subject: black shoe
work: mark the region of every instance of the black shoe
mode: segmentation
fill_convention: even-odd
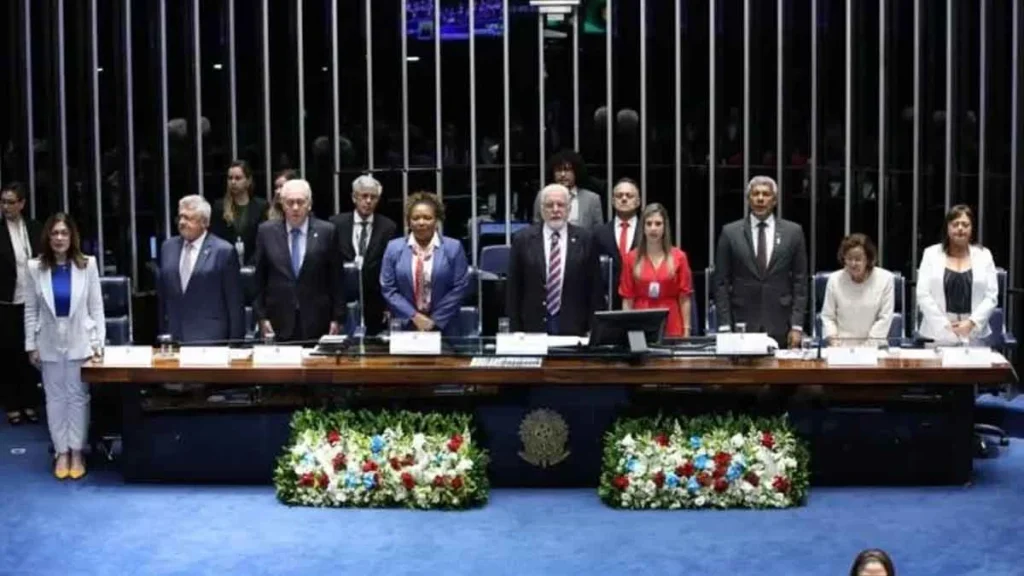
[[[21,412],[8,412],[6,416],[9,425],[14,426],[18,426],[23,423],[22,418]]]

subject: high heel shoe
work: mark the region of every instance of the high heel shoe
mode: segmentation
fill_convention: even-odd
[[[66,457],[58,456],[55,464],[54,471],[54,475],[58,480],[63,480],[69,477],[70,473]]]
[[[77,457],[73,454],[71,458],[71,463],[68,475],[72,480],[78,480],[86,475],[86,469],[84,463],[84,458],[79,454]]]

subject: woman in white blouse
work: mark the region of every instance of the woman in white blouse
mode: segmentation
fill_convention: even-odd
[[[871,240],[864,234],[856,233],[845,237],[839,248],[838,257],[843,268],[831,274],[827,283],[821,316],[823,337],[831,344],[844,340],[887,340],[894,312],[894,277],[892,273],[876,266],[877,251]]]
[[[942,242],[928,247],[923,254],[917,276],[916,298],[920,314],[919,335],[941,344],[968,342],[985,342],[991,333],[989,318],[997,305],[998,283],[996,268],[990,251],[978,245],[972,245],[974,214],[970,207],[962,204],[951,208],[946,217],[946,228]]]

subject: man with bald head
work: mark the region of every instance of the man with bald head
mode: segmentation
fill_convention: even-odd
[[[541,332],[557,335],[585,335],[589,331],[592,313],[602,307],[601,278],[598,261],[598,249],[590,234],[585,230],[568,223],[571,197],[568,189],[560,184],[552,184],[545,187],[539,195],[542,221],[516,234],[512,242],[508,272],[506,309],[512,331]]]
[[[340,254],[337,249],[336,228],[330,223],[311,216],[312,195],[309,183],[304,180],[288,180],[279,193],[285,218],[262,223],[257,230],[255,257],[257,296],[254,302],[254,310],[263,336],[273,335],[277,341],[314,341],[326,334],[337,334],[344,322],[345,302],[342,284],[342,266]]]

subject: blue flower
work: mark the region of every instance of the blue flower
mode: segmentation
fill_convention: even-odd
[[[371,451],[376,454],[382,451],[386,445],[385,440],[379,435],[375,435],[371,440]]]
[[[638,461],[634,458],[632,458],[626,462],[626,470],[631,473],[635,472],[638,465]]]
[[[695,477],[691,477],[686,486],[687,490],[691,493],[697,493],[700,489],[700,485],[697,481]]]
[[[742,469],[745,469],[746,465],[745,457],[741,454],[736,454],[733,458],[733,464],[736,465]]]
[[[676,488],[679,484],[679,477],[670,471],[667,475],[666,473],[665,481],[666,485],[671,488]]]
[[[735,463],[729,467],[726,473],[726,478],[731,482],[737,480],[742,474],[742,467],[738,466]]]
[[[363,486],[368,490],[373,489],[376,485],[376,481],[373,473],[367,473],[363,475]]]
[[[344,479],[344,483],[346,488],[354,488],[358,486],[359,482],[358,478],[355,474],[351,473],[346,473]]]
[[[309,466],[316,465],[316,460],[313,454],[309,452],[306,452],[301,459],[302,464]]]
[[[697,470],[702,470],[706,469],[711,461],[707,456],[702,454],[696,457],[694,461],[694,465]]]
[[[702,444],[702,440],[700,436],[695,435],[690,437],[690,445],[692,449],[697,449],[701,448]]]

